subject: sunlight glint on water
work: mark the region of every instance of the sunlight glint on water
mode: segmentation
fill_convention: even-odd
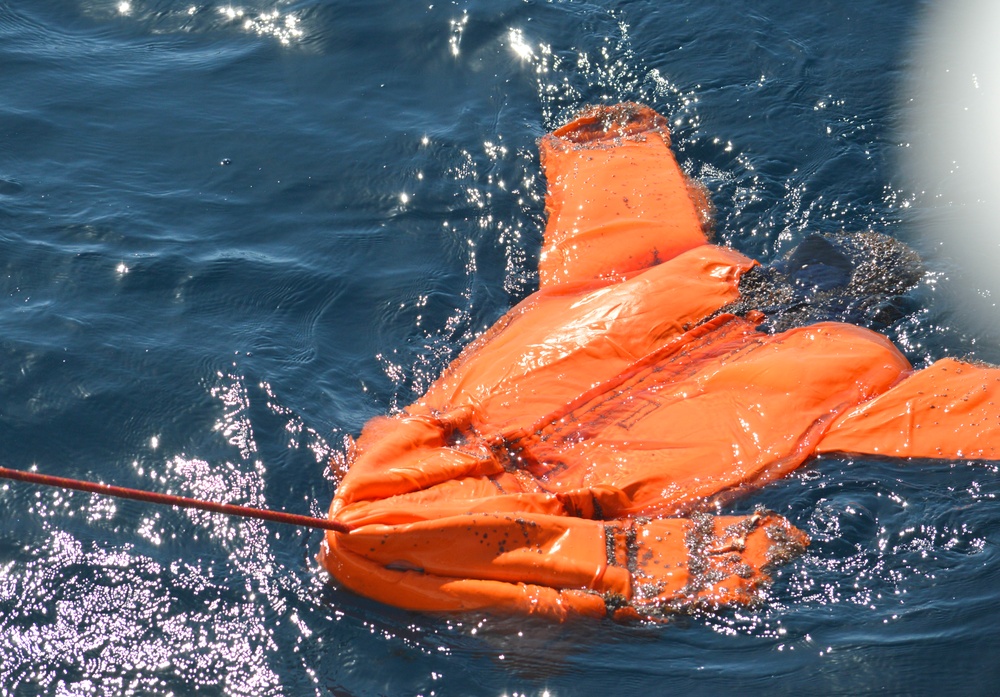
[[[10,87],[0,99],[0,238],[4,291],[0,423],[10,464],[238,503],[323,515],[337,478],[327,461],[342,461],[365,419],[409,404],[468,342],[535,286],[544,194],[535,141],[591,101],[647,101],[669,117],[682,166],[712,191],[718,239],[766,262],[787,252],[812,231],[873,229],[909,239],[906,218],[916,195],[894,183],[886,163],[893,150],[891,88],[871,90],[871,75],[893,79],[916,5],[843,2],[825,14],[790,2],[761,3],[749,14],[724,3],[632,3],[613,10],[593,3],[480,3],[198,2],[91,0],[74,3],[13,2],[0,6],[0,76]],[[73,494],[0,485],[0,694],[527,695],[776,692],[854,694],[876,686],[907,693],[943,687],[972,693],[999,677],[987,658],[996,641],[997,468],[983,463],[918,463],[824,458],[733,507],[769,506],[808,532],[813,541],[803,560],[784,568],[762,607],[678,618],[668,626],[552,626],[487,617],[432,618],[381,607],[332,587],[314,562],[321,534]],[[914,294],[917,308],[888,331],[915,364],[967,349],[997,355],[951,327],[954,309],[938,290],[938,259],[928,258],[932,270]]]

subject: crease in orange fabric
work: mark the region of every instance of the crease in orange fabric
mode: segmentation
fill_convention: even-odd
[[[771,335],[759,330],[760,312],[724,313],[740,296],[740,280],[757,262],[708,240],[704,193],[686,178],[671,151],[666,121],[647,106],[622,104],[590,109],[540,141],[541,161],[548,184],[546,229],[539,265],[541,286],[463,350],[420,399],[396,416],[376,418],[363,429],[331,505],[330,516],[352,530],[327,533],[320,556],[338,584],[381,602],[421,612],[481,611],[532,614],[559,620],[574,616],[657,619],[688,610],[758,602],[775,566],[795,559],[808,545],[807,537],[781,516],[762,510],[747,516],[708,515],[732,497],[747,494],[825,452],[879,453],[905,457],[1000,458],[1000,369],[947,359],[917,372],[884,336],[850,324],[822,322]]]

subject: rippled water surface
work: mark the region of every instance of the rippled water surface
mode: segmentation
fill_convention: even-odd
[[[873,229],[913,243],[912,223],[928,206],[896,173],[900,93],[923,3],[905,0],[544,2],[457,0],[449,2],[0,0],[0,465],[322,516],[336,484],[328,463],[367,419],[411,402],[465,343],[533,289],[544,205],[535,141],[587,103],[644,100],[669,116],[682,165],[712,191],[719,240],[766,261],[783,255],[811,232]],[[383,607],[336,588],[315,563],[321,533],[14,484],[0,484],[0,695],[538,695],[778,693],[989,693],[1000,678],[996,647],[1000,638],[1000,472],[995,464],[823,458],[732,508],[773,507],[814,540],[803,558],[784,568],[764,608],[679,619],[663,627],[574,622],[564,626],[482,617],[434,618]],[[957,323],[948,284],[961,270],[922,247],[929,274],[909,295],[913,309],[887,330],[917,366],[950,353],[1000,361],[997,338]]]

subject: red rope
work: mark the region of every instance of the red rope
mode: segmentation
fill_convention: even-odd
[[[344,533],[350,532],[350,528],[344,524],[333,520],[229,504],[223,504],[191,498],[157,493],[123,487],[115,486],[0,467],[0,478],[16,480],[47,486],[78,490],[114,497],[208,511],[246,518],[252,518],[293,525],[324,529]]]

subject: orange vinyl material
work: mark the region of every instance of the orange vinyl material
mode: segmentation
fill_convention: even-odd
[[[625,103],[612,109],[593,109],[541,140],[541,158],[549,188],[546,204],[548,219],[539,265],[541,287],[589,279],[620,279],[623,275],[655,265],[706,241],[691,184],[669,152],[669,135],[665,119],[646,106]]]
[[[703,511],[792,471],[818,452],[846,451],[916,457],[997,457],[1000,431],[1000,370],[946,360],[916,374],[898,350],[880,334],[847,324],[819,323],[770,336],[756,329],[760,313],[739,317],[719,312],[739,298],[739,279],[756,263],[730,249],[709,244],[703,230],[704,196],[682,174],[671,152],[665,121],[648,107],[628,104],[591,109],[541,141],[542,162],[549,185],[547,226],[540,265],[541,287],[464,350],[422,397],[398,416],[376,418],[364,427],[329,515],[353,528],[350,533],[328,533],[320,556],[332,576],[345,587],[382,602],[418,611],[491,611],[525,613],[560,619],[575,615],[641,618],[698,607],[752,603],[773,567],[797,556],[809,540],[780,516],[763,511],[744,517],[712,517]]]
[[[1000,369],[944,358],[909,377],[887,392],[850,410],[837,420],[820,442],[817,451],[888,455],[897,457],[938,458],[1000,459]]]

